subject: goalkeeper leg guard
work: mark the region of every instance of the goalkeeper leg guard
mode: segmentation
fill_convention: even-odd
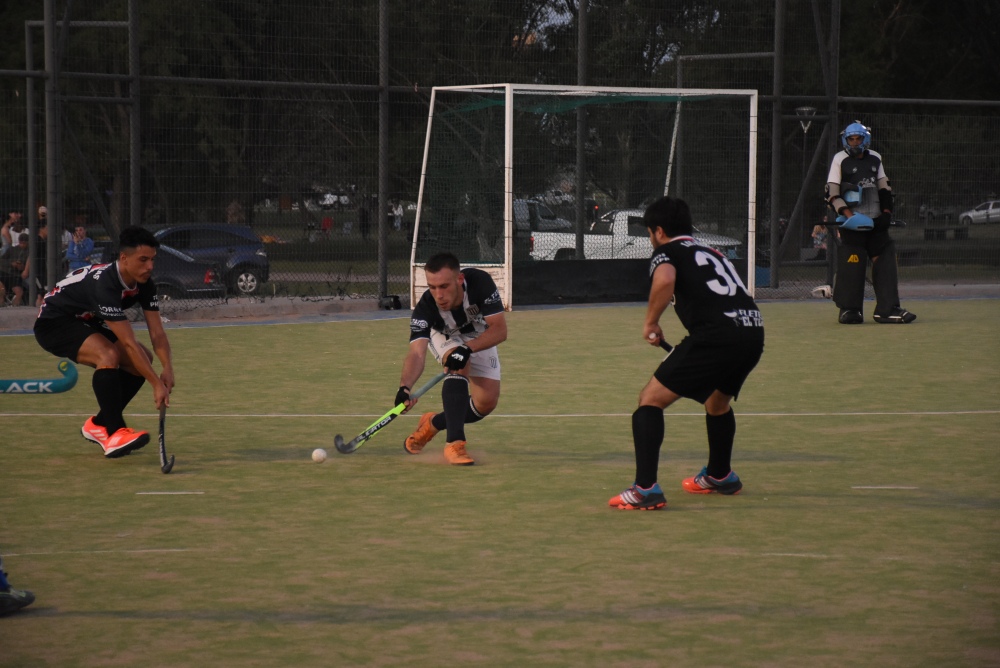
[[[867,267],[868,255],[863,246],[845,244],[838,249],[838,270],[834,288],[833,299],[837,306],[844,310],[861,312],[863,306],[865,282],[865,278]]]

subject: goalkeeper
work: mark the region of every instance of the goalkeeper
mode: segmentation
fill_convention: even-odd
[[[410,390],[423,372],[428,348],[447,374],[442,384],[443,412],[422,414],[417,428],[404,442],[405,451],[416,456],[439,431],[446,430],[447,444],[443,454],[451,465],[467,466],[476,463],[466,450],[465,426],[483,419],[495,409],[500,397],[501,371],[497,346],[507,339],[507,328],[502,301],[497,286],[489,274],[477,268],[462,268],[456,256],[446,252],[433,255],[424,266],[428,289],[419,300],[411,315],[409,347],[404,361],[395,404],[405,403],[408,411],[418,400],[410,398]]]
[[[836,212],[842,244],[837,250],[837,271],[833,299],[840,309],[839,322],[843,324],[862,324],[864,319],[862,309],[868,259],[872,261],[872,278],[876,299],[874,318],[875,322],[905,324],[916,320],[916,315],[900,307],[895,243],[890,237],[888,231],[892,220],[893,196],[880,154],[869,149],[871,141],[870,129],[855,120],[840,134],[843,151],[836,154],[831,163],[826,190],[827,203]]]

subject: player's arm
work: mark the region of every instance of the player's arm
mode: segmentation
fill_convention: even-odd
[[[395,399],[395,405],[406,402],[408,411],[419,400],[409,398],[410,391],[422,374],[424,369],[429,338],[418,338],[410,342],[407,354],[404,360],[400,380],[400,386]]]
[[[151,364],[146,352],[139,343],[130,324],[127,320],[109,321],[105,323],[115,335],[124,349],[129,362],[134,369],[149,382],[153,390],[155,404],[158,409],[164,405],[169,405],[169,393],[164,383],[157,375]]]
[[[658,345],[663,338],[663,333],[659,323],[660,317],[670,304],[673,298],[676,280],[676,268],[667,261],[658,265],[653,273],[651,283],[646,316],[643,331],[643,338],[652,345]]]
[[[474,339],[467,342],[466,345],[473,352],[479,352],[493,347],[503,342],[507,339],[508,331],[504,313],[501,312],[484,318],[487,325],[486,330]]]
[[[143,310],[144,315],[154,352],[161,364],[162,369],[160,377],[169,392],[171,392],[175,384],[174,371],[172,365],[172,354],[168,338],[164,328],[162,319],[159,311],[151,311]]]

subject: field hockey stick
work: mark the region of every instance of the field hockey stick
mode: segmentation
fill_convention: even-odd
[[[165,448],[165,422],[166,406],[165,404],[159,408],[159,435],[158,439],[159,449],[159,455],[162,473],[167,474],[171,472],[175,459],[172,454],[168,461]]]
[[[401,414],[406,408],[406,403],[400,403],[377,420],[364,431],[346,444],[341,434],[335,435],[334,444],[338,452],[345,454],[353,453],[366,441]],[[442,372],[433,377],[425,384],[410,394],[410,399],[414,400],[420,397],[445,377],[446,373]]]
[[[59,360],[57,368],[62,374],[63,378],[45,379],[0,379],[0,394],[50,394],[67,392],[74,387],[78,379],[78,372],[75,365],[67,359]]]

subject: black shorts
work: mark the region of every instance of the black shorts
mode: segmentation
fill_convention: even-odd
[[[34,336],[43,349],[59,357],[66,357],[77,363],[77,355],[80,348],[88,337],[96,333],[103,335],[112,343],[117,343],[117,336],[101,322],[90,323],[76,318],[67,316],[54,318],[37,318],[34,325]]]
[[[746,379],[760,360],[764,346],[763,339],[723,345],[707,345],[694,342],[689,337],[682,340],[658,367],[653,376],[665,387],[680,396],[695,400],[703,404],[716,390],[736,398]]]

